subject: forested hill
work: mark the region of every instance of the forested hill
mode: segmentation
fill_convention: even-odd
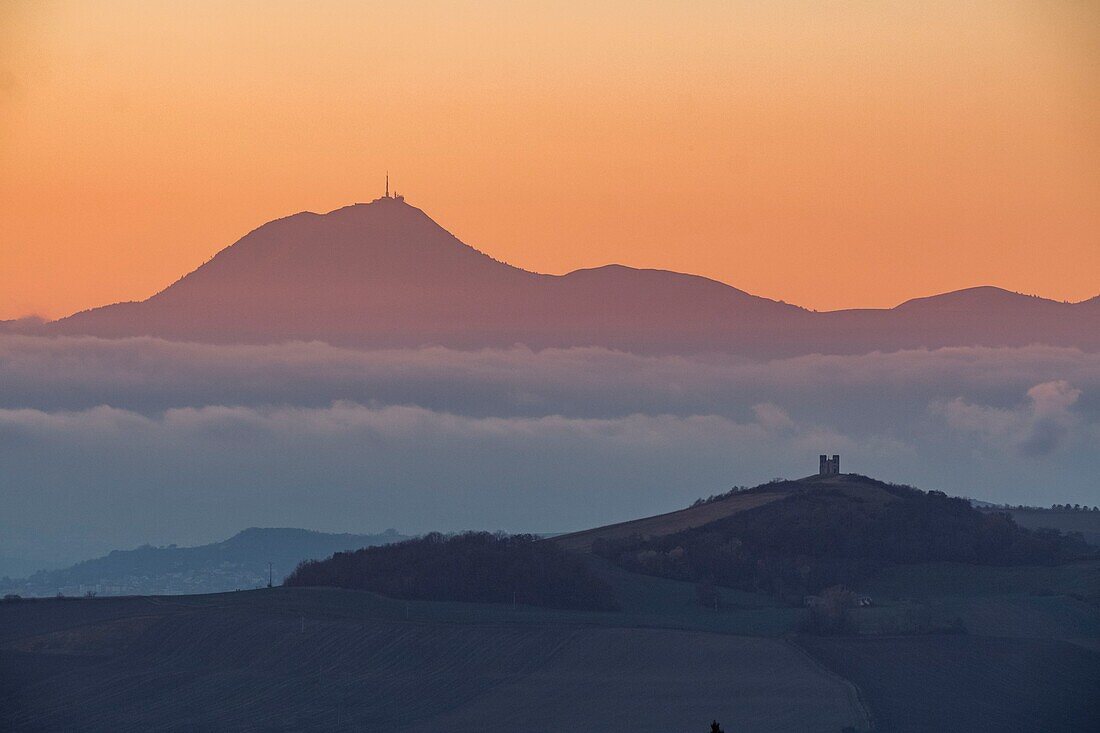
[[[540,541],[535,535],[512,535],[469,532],[448,536],[435,532],[420,538],[389,545],[339,553],[328,559],[303,563],[285,581],[286,586],[323,586],[367,590],[395,598],[418,600],[512,603],[566,609],[614,610],[617,604],[610,586],[592,573],[585,561],[550,542]]]
[[[984,565],[1054,564],[1096,554],[1078,535],[1020,528],[1008,514],[979,512],[963,499],[849,474],[771,483],[736,493],[784,494],[782,498],[698,527],[658,536],[602,540],[593,544],[592,550],[630,570],[671,578],[763,591],[792,598],[837,584],[852,585],[887,566],[942,561]]]

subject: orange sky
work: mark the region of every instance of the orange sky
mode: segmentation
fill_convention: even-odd
[[[552,273],[612,262],[701,273],[759,294],[821,309],[891,305],[913,296],[985,283],[1072,301],[1100,294],[1100,3],[1072,1],[752,2],[401,2],[378,3],[5,2],[0,7],[0,318],[36,313],[52,317],[117,300],[145,298],[266,220],[302,210],[324,211],[377,196],[387,167],[400,191],[461,239],[513,264]]]

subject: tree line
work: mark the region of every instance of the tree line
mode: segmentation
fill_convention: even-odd
[[[337,553],[328,559],[301,563],[284,581],[285,586],[325,586],[368,590],[391,597],[414,600],[514,603],[565,609],[596,610],[615,610],[617,605],[612,589],[607,583],[593,575],[582,559],[532,535],[509,535],[501,533],[471,532],[447,535],[436,532],[421,537],[389,545]]]

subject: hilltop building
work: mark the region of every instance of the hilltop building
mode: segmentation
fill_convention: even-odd
[[[824,454],[819,455],[819,475],[835,475],[840,474],[840,455],[834,455],[830,458]]]

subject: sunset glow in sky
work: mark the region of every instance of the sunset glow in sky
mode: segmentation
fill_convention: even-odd
[[[1071,301],[1100,294],[1100,3],[1064,1],[914,2],[426,2],[4,3],[0,7],[0,319],[35,314],[56,317],[96,305],[150,296],[263,222],[303,210],[324,211],[379,196],[387,168],[400,192],[464,241],[517,266],[552,274],[612,262],[698,273],[758,294],[820,309],[893,305],[908,298],[985,283]]]

